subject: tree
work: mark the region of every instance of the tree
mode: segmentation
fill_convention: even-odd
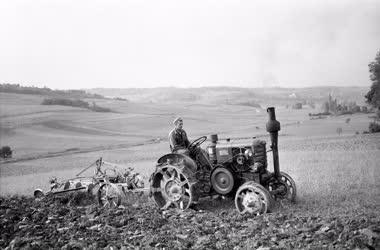
[[[338,127],[336,131],[338,134],[339,135],[341,135],[342,131],[342,128],[340,127]]]
[[[12,151],[10,147],[9,146],[5,146],[1,148],[0,151],[0,157],[5,159],[7,158],[11,158],[12,156]]]
[[[372,85],[369,91],[365,96],[366,100],[367,103],[376,108],[380,109],[380,51],[378,51],[376,55],[375,60],[368,65],[369,66],[370,78],[372,82]]]
[[[329,113],[329,104],[327,101],[323,103],[322,106],[323,113]]]

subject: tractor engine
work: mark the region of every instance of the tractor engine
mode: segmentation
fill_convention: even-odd
[[[262,140],[255,139],[251,144],[243,144],[231,143],[229,139],[221,142],[218,141],[218,136],[215,134],[210,136],[211,143],[207,148],[210,161],[213,165],[213,169],[211,173],[211,183],[215,192],[224,195],[228,194],[243,183],[249,181],[254,181],[260,183],[267,173],[267,165],[266,142]]]

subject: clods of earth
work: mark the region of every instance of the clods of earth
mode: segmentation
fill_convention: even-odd
[[[35,200],[29,197],[12,197],[0,198],[0,229],[1,233],[0,248],[5,249],[164,249],[380,249],[380,217],[376,209],[329,213],[324,209],[319,212],[308,212],[298,205],[280,203],[273,213],[257,216],[239,215],[235,209],[231,200],[218,199],[201,202],[196,210],[191,209],[184,211],[173,209],[161,211],[145,196],[139,197],[116,208],[101,208],[95,204],[93,198],[83,192],[64,196],[48,197],[41,200]]]

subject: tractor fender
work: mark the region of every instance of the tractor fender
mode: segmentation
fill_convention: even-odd
[[[184,164],[187,168],[193,172],[196,172],[197,170],[197,166],[194,160],[187,155],[183,154],[175,153],[169,153],[171,154],[167,154],[159,158],[157,161],[156,167],[158,167],[164,164],[168,163],[176,165],[177,164]]]

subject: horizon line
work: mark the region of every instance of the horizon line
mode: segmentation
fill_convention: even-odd
[[[13,85],[18,85],[22,87],[29,87],[42,88],[40,89],[47,88],[53,90],[80,90],[103,89],[158,89],[197,89],[208,88],[212,89],[219,88],[223,88],[246,89],[295,89],[318,88],[366,88],[365,86],[351,85],[347,86],[331,85],[315,85],[298,87],[294,86],[284,87],[284,86],[252,87],[235,86],[229,85],[204,86],[198,87],[193,87],[171,86],[166,86],[144,87],[103,87],[97,86],[99,87],[83,88],[53,88],[46,86],[41,87],[37,85],[31,84],[22,84],[16,83],[2,82],[0,85],[4,85],[8,84]],[[368,87],[372,86],[369,83]]]

